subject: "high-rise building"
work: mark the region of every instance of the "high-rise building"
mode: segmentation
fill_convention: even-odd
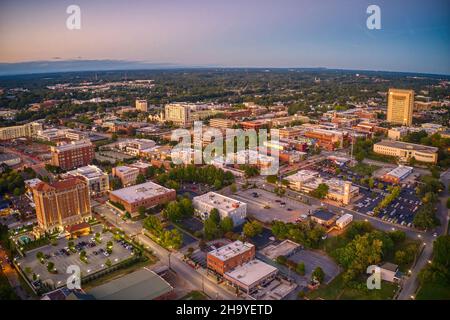
[[[148,110],[148,104],[146,100],[136,100],[136,110],[144,112],[147,112]]]
[[[40,231],[62,230],[66,227],[84,222],[91,217],[91,210],[88,183],[81,177],[70,177],[50,184],[43,182],[38,183],[32,187],[33,196],[36,209],[38,224]]]
[[[89,165],[94,158],[95,154],[94,149],[94,145],[88,140],[81,140],[79,141],[74,141],[56,146],[52,146],[51,149],[52,158],[51,162],[53,166],[58,166],[64,170],[67,170]]]
[[[393,89],[389,89],[388,96],[387,121],[391,123],[394,123],[408,126],[412,125],[412,118],[414,102],[414,91],[412,90]]]
[[[190,111],[190,107],[188,104],[178,103],[173,103],[171,104],[167,104],[165,107],[165,121],[170,121],[179,126],[186,127],[190,126],[191,122]]]
[[[28,123],[23,125],[0,128],[0,140],[6,140],[15,139],[23,137],[32,137],[36,135],[38,131],[42,130],[42,124],[35,122],[31,122],[33,123]]]

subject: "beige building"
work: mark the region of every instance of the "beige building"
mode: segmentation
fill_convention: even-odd
[[[136,100],[136,110],[144,112],[147,112],[148,110],[148,104],[146,100]]]
[[[123,185],[123,186],[127,186],[134,185],[138,176],[140,172],[139,168],[132,167],[126,166],[120,166],[112,168],[112,175],[118,177],[121,181]]]
[[[0,140],[6,140],[15,139],[23,137],[32,137],[36,135],[38,131],[39,131],[43,129],[41,124],[40,123],[32,122],[33,123],[28,123],[23,125],[0,128]]]
[[[388,96],[387,121],[391,123],[394,123],[408,126],[412,126],[412,118],[414,102],[414,91],[412,90],[393,89],[389,89]]]
[[[169,121],[174,123],[174,124],[179,126],[186,127],[190,126],[191,122],[190,110],[190,106],[186,104],[180,103],[173,103],[171,104],[167,104],[165,107],[165,121]]]
[[[88,183],[81,177],[71,177],[50,184],[43,182],[38,183],[32,187],[33,196],[36,207],[36,213],[39,227],[39,231],[63,230],[65,227],[77,224],[87,220],[91,217],[91,210]]]
[[[406,136],[409,132],[408,128],[404,127],[397,127],[388,130],[388,138],[392,139],[393,140],[401,140],[402,137]]]
[[[413,158],[418,161],[426,163],[437,163],[438,157],[438,148],[416,144],[409,143],[397,141],[384,140],[373,145],[373,152],[380,154],[394,157],[398,157],[402,161],[408,161]]]
[[[231,119],[216,118],[214,119],[210,119],[210,124],[209,122],[210,127],[222,129],[231,128],[236,124],[236,121],[235,121]]]

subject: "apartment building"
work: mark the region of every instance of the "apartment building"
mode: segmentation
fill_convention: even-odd
[[[51,146],[51,153],[52,157],[51,162],[53,166],[58,166],[64,170],[68,170],[84,166],[91,164],[95,156],[94,145],[88,140],[82,140],[78,141],[72,141],[69,143],[64,143],[57,146]]]
[[[169,122],[169,121],[174,123],[174,124],[182,127],[186,127],[190,126],[192,122],[191,117],[191,112],[190,107],[188,104],[178,103],[173,103],[165,105],[165,121]]]
[[[28,123],[23,125],[0,128],[0,140],[8,140],[15,139],[23,137],[27,137],[30,138],[36,135],[39,130],[42,130],[42,124],[35,122],[31,122],[33,123]]]

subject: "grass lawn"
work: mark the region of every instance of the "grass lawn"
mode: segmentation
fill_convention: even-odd
[[[440,283],[429,282],[421,286],[416,296],[417,301],[418,300],[450,300],[450,288],[449,286],[445,286]]]
[[[199,291],[192,291],[185,296],[180,299],[182,300],[208,300],[208,298],[203,292]]]
[[[358,163],[353,167],[350,168],[351,171],[359,175],[364,176],[371,176],[373,172],[379,169],[380,169],[380,167],[375,165],[370,165],[362,163]]]
[[[380,290],[375,289],[373,290],[369,290],[365,288],[364,279],[361,279],[362,288],[346,288],[343,283],[343,272],[327,285],[322,285],[319,289],[307,293],[306,296],[310,299],[316,299],[321,298],[327,300],[391,300],[397,290],[398,286],[388,282],[382,281]]]

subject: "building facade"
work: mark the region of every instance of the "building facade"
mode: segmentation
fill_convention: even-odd
[[[49,184],[44,182],[41,182],[33,186],[32,189],[39,229],[42,231],[63,230],[66,226],[74,225],[85,221],[91,217],[91,210],[89,192],[89,187],[86,181],[80,177],[72,177]]]
[[[186,104],[178,103],[171,103],[173,104],[169,104],[165,105],[165,121],[169,122],[169,121],[174,123],[176,125],[183,127],[187,127],[191,125],[190,106]]]
[[[147,112],[148,110],[148,104],[146,100],[136,100],[136,110],[143,112]]]
[[[397,141],[383,140],[373,145],[373,152],[380,154],[399,158],[402,161],[408,161],[414,158],[416,160],[420,162],[429,163],[437,163],[438,157],[438,148],[416,144]]]
[[[234,242],[226,245],[207,253],[207,266],[208,270],[212,271],[220,275],[224,275],[225,273],[254,259],[255,257],[255,246],[250,243],[238,241]]]
[[[106,193],[109,189],[109,178],[108,174],[102,171],[101,169],[94,165],[88,165],[90,166],[81,167],[67,173],[70,175],[75,176],[79,176],[85,179],[89,186],[90,194],[93,196],[100,195]]]
[[[413,125],[412,124],[412,118],[414,102],[414,90],[389,89],[388,93],[387,122],[409,126]]]
[[[64,170],[68,170],[89,165],[95,157],[94,146],[89,140],[81,140],[79,141],[74,141],[56,146],[51,146],[51,153],[52,157],[51,162],[53,166],[58,166]]]
[[[112,175],[119,178],[122,183],[123,186],[127,186],[134,185],[138,176],[140,172],[138,168],[131,167],[127,166],[120,166],[112,168]]]
[[[35,122],[31,122],[33,123],[28,123],[23,125],[17,126],[12,126],[8,127],[0,128],[0,140],[6,140],[15,139],[23,137],[28,137],[30,138],[36,135],[38,131],[42,130],[42,124]]]

